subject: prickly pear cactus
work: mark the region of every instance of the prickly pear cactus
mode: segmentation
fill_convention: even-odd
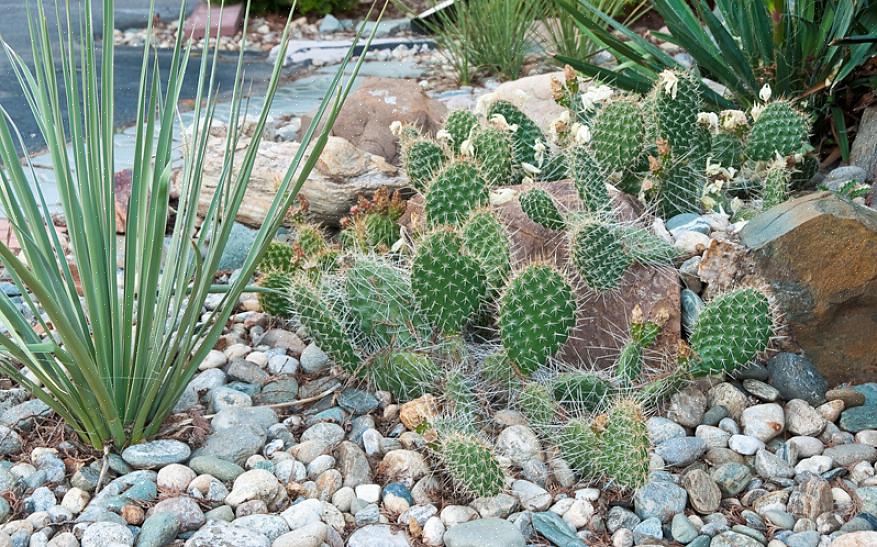
[[[463,254],[463,241],[456,232],[448,230],[439,230],[425,237],[418,248],[412,264],[411,279],[412,288],[416,301],[428,320],[446,334],[460,333],[473,314],[478,310],[488,293],[487,276],[480,262],[476,258]]]
[[[327,247],[327,242],[325,236],[319,227],[309,224],[302,224],[296,227],[296,240],[293,246],[296,252],[306,259],[310,259],[316,256]]]
[[[810,125],[805,115],[795,109],[793,105],[786,101],[774,101],[764,106],[753,124],[746,140],[746,155],[749,159],[757,161],[768,161],[774,159],[777,154],[784,157],[802,152],[807,147]]]
[[[511,362],[525,375],[530,375],[556,353],[567,340],[576,319],[576,302],[572,287],[556,270],[545,264],[530,264],[514,277],[501,298],[499,312],[499,328],[501,341]]]
[[[655,177],[656,186],[655,191],[655,199],[658,211],[665,219],[679,214],[691,212],[699,213],[701,208],[701,199],[706,181],[703,169],[686,160],[687,158],[679,159],[667,158],[667,164],[662,166]]]
[[[602,442],[599,459],[605,474],[616,484],[627,490],[633,491],[644,485],[648,481],[651,444],[648,434],[642,408],[635,400],[624,398],[619,398],[613,402],[609,409],[605,427],[600,436]]]
[[[619,226],[615,229],[620,238],[626,254],[639,263],[653,266],[671,263],[678,255],[678,251],[671,245],[647,229],[635,226]]]
[[[410,348],[418,346],[421,335],[425,337],[427,329],[424,320],[417,315],[409,281],[401,269],[392,266],[386,261],[373,257],[360,257],[346,273],[345,284],[348,305],[359,329],[377,349],[388,347]]]
[[[473,434],[462,432],[450,432],[439,440],[436,451],[446,472],[454,486],[461,494],[471,499],[499,495],[505,488],[505,474],[491,447],[478,437]]]
[[[361,363],[357,350],[334,310],[329,307],[318,290],[309,283],[303,280],[296,279],[292,281],[289,291],[290,301],[294,303],[295,312],[299,314],[299,320],[307,329],[311,337],[318,347],[331,357],[334,362],[342,367],[349,373],[356,373]]]
[[[491,293],[495,293],[504,286],[511,269],[510,263],[511,255],[509,238],[505,228],[496,216],[488,209],[481,209],[474,212],[465,223],[462,232],[464,244],[467,251],[481,262]]]
[[[610,173],[619,172],[624,173],[628,171],[630,167],[638,162],[643,153],[644,147],[645,124],[643,114],[639,104],[639,98],[629,97],[619,97],[606,102],[596,115],[591,128],[592,139],[591,143],[597,162]]]
[[[743,162],[744,156],[743,143],[739,136],[723,131],[719,131],[711,136],[711,149],[710,154],[714,162],[726,167],[739,167]]]
[[[450,113],[444,124],[444,129],[449,135],[452,148],[455,154],[458,154],[462,143],[469,138],[472,128],[478,125],[478,120],[474,113],[467,110],[457,110]]]
[[[296,254],[292,246],[278,241],[272,241],[267,247],[260,260],[257,270],[264,273],[273,272],[289,273],[295,270],[297,265]]]
[[[497,100],[489,107],[487,118],[493,120],[498,116],[502,117],[508,125],[518,127],[512,134],[512,140],[515,157],[516,165],[527,164],[540,168],[543,162],[539,160],[540,148],[544,149],[547,145],[547,140],[538,125],[518,108],[508,101]]]
[[[426,196],[426,215],[430,226],[447,225],[459,225],[468,218],[472,210],[488,205],[489,196],[487,184],[480,175],[475,164],[467,161],[456,161],[449,164],[429,185]]]
[[[501,391],[506,391],[510,392],[520,388],[521,381],[514,367],[510,362],[504,351],[499,351],[486,356],[481,363],[481,372],[483,379],[490,383],[495,385]]]
[[[643,351],[655,343],[661,331],[662,326],[666,319],[660,322],[644,320],[641,308],[637,304],[632,313],[629,328],[629,340],[623,347],[615,366],[616,373],[625,384],[632,384],[638,382],[644,367]]]
[[[695,143],[695,139],[699,138],[697,127],[697,115],[701,111],[702,101],[700,87],[697,77],[693,74],[674,70],[665,70],[660,74],[654,90],[654,109],[657,137],[667,143],[672,154],[677,157],[683,157],[689,155]]]
[[[551,389],[555,400],[570,411],[577,413],[583,413],[593,411],[601,405],[612,390],[612,386],[608,381],[594,373],[581,371],[559,373],[551,382]]]
[[[599,458],[601,454],[601,440],[598,432],[594,430],[589,420],[583,416],[568,421],[559,434],[558,445],[563,456],[575,472],[584,480],[597,479],[601,474],[600,462]]]
[[[570,243],[571,255],[573,264],[590,289],[598,293],[605,293],[618,288],[623,277],[632,262],[631,257],[626,253],[619,233],[611,227],[594,221],[586,221],[572,230]]]
[[[451,408],[454,415],[458,420],[471,423],[477,417],[478,411],[478,405],[477,398],[474,387],[470,381],[460,371],[454,371],[447,374],[444,389],[444,394],[447,404],[445,406]]]
[[[551,392],[547,387],[535,382],[530,382],[521,390],[518,402],[518,407],[523,415],[526,417],[531,426],[538,428],[544,427],[552,424],[557,410],[557,406]]]
[[[499,186],[511,184],[514,155],[511,137],[508,132],[494,127],[483,127],[475,130],[470,138],[471,145],[475,160],[479,164],[481,175],[490,186]]]
[[[566,224],[562,214],[560,213],[554,200],[546,191],[540,188],[534,188],[519,194],[519,201],[523,212],[534,222],[546,228],[553,230],[560,230],[564,229]]]
[[[605,176],[589,150],[583,145],[576,145],[569,150],[568,155],[570,176],[573,180],[579,197],[587,211],[595,215],[607,215],[611,213],[612,207],[606,184]]]
[[[417,139],[405,148],[403,155],[403,165],[413,188],[421,192],[425,190],[428,184],[441,169],[447,160],[445,152],[437,142],[429,139]]]
[[[271,290],[276,292],[258,292],[258,299],[261,309],[266,313],[273,316],[286,318],[290,317],[292,313],[291,304],[287,292],[290,285],[290,274],[280,271],[270,271],[260,278],[258,284],[262,288]]]
[[[435,384],[442,375],[440,368],[436,365],[428,355],[411,351],[393,351],[388,354],[382,353],[375,356],[369,364],[366,370],[366,375],[371,385],[377,389],[391,393],[397,402],[405,402],[420,397],[426,393],[434,391]]]
[[[777,162],[767,170],[764,180],[764,188],[762,193],[763,209],[767,210],[789,199],[789,188],[791,177],[791,171],[785,166],[785,162]]]
[[[701,312],[690,338],[690,345],[693,352],[689,365],[691,373],[697,377],[721,373],[729,373],[753,360],[761,352],[766,350],[774,333],[774,321],[772,309],[767,295],[759,289],[751,288],[743,288],[726,293],[713,299]]]

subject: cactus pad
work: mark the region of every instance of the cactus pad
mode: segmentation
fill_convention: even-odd
[[[601,451],[601,438],[585,417],[571,419],[559,434],[558,446],[563,456],[575,472],[584,480],[596,479],[601,473],[599,458]]]
[[[598,293],[604,293],[618,288],[623,277],[632,262],[631,256],[627,255],[618,232],[612,227],[594,222],[585,222],[574,230],[571,235],[571,252],[573,265],[588,285],[590,289]]]
[[[512,183],[513,152],[512,142],[508,132],[492,127],[476,129],[471,138],[471,143],[474,150],[474,157],[480,168],[480,172],[487,183],[491,186],[507,185]]]
[[[377,355],[369,364],[366,374],[369,381],[377,389],[391,393],[397,402],[405,402],[419,397],[434,390],[436,381],[442,376],[439,367],[425,354],[405,351]]]
[[[489,197],[487,184],[480,175],[477,168],[473,163],[466,161],[456,161],[449,164],[430,184],[426,196],[426,215],[430,226],[445,225],[457,225],[466,220],[472,210],[487,205]]]
[[[465,140],[469,138],[472,128],[478,125],[477,117],[470,111],[461,109],[451,112],[445,122],[444,127],[445,131],[447,131],[451,138],[451,145],[455,154],[460,152],[460,146]]]
[[[521,412],[527,419],[531,426],[539,428],[549,425],[553,422],[557,407],[552,394],[546,387],[538,383],[530,382],[521,390],[518,402],[518,406]]]
[[[462,234],[465,247],[468,252],[480,261],[487,278],[488,286],[492,292],[496,292],[503,286],[510,272],[510,244],[508,236],[504,227],[497,217],[488,209],[481,209],[472,214],[463,227]]]
[[[553,230],[562,230],[565,226],[565,220],[559,211],[553,198],[544,190],[540,188],[533,188],[519,195],[519,201],[523,212],[534,222],[546,228]]]
[[[418,139],[405,148],[403,155],[403,164],[412,187],[421,192],[425,190],[432,179],[441,169],[447,159],[444,151],[438,143],[428,139]]]
[[[576,319],[576,303],[572,287],[557,271],[548,265],[532,264],[524,269],[512,280],[501,299],[499,314],[499,327],[501,340],[509,358],[523,374],[530,375],[556,353],[567,340]]]
[[[569,410],[578,413],[583,413],[592,411],[600,406],[612,388],[611,384],[601,377],[593,373],[579,371],[560,373],[551,381],[551,388],[555,400]]]
[[[608,419],[601,435],[601,452],[599,460],[604,473],[618,485],[627,490],[636,490],[648,481],[651,444],[641,406],[631,399],[616,399],[608,410]]]
[[[515,163],[519,165],[525,163],[539,167],[536,149],[537,144],[548,145],[545,137],[538,125],[518,108],[508,101],[498,100],[491,105],[488,111],[488,120],[498,115],[502,116],[510,126],[518,126],[512,135],[512,140],[515,157]]]
[[[697,117],[701,109],[701,99],[700,84],[694,74],[670,70],[662,72],[655,87],[654,108],[657,136],[665,141],[669,147],[672,154],[678,157],[688,155],[694,146],[696,139],[700,138],[697,129]]]
[[[786,201],[789,197],[789,188],[791,177],[791,172],[783,165],[773,165],[767,171],[764,181],[764,188],[762,193],[763,209],[766,210]]]
[[[290,274],[279,271],[270,271],[259,279],[258,285],[263,288],[272,290],[277,292],[258,292],[258,299],[261,309],[266,313],[273,316],[286,318],[290,317],[292,312],[291,305],[287,291],[290,285]]]
[[[624,173],[641,158],[644,148],[645,125],[642,111],[636,99],[629,97],[622,97],[608,102],[600,109],[595,117],[591,128],[592,138],[591,143],[597,162],[611,173],[618,172]]]
[[[264,273],[273,272],[289,273],[296,269],[297,261],[296,253],[291,245],[277,241],[272,241],[268,245],[259,262],[257,270]]]
[[[360,364],[360,359],[357,352],[344,327],[337,317],[335,312],[324,302],[319,291],[304,280],[294,280],[290,286],[290,299],[294,304],[295,310],[299,315],[300,322],[307,328],[314,343],[349,373],[356,373]]]
[[[802,151],[808,143],[809,123],[805,115],[797,111],[788,101],[775,101],[766,105],[752,126],[746,141],[746,155],[749,159],[757,161],[768,161],[774,159],[777,154],[784,157],[796,154]]]
[[[574,183],[579,197],[588,212],[597,215],[608,214],[612,207],[604,175],[597,162],[585,146],[579,145],[573,147],[569,152],[570,163],[569,168],[569,173]]]
[[[437,451],[444,468],[455,487],[464,495],[469,498],[496,496],[505,489],[505,474],[492,449],[478,437],[472,434],[460,432],[450,432],[439,441]]]

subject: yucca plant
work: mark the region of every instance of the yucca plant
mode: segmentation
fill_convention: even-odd
[[[575,18],[569,16],[565,13],[557,0],[542,0],[544,5],[543,10],[542,27],[539,34],[544,42],[544,47],[551,53],[579,59],[588,58],[599,50],[600,45],[579,29]],[[625,24],[629,24],[639,18],[645,11],[646,2],[642,0],[591,0],[591,4],[602,12],[614,17],[620,17]],[[597,17],[590,12],[585,12],[584,8],[575,6],[578,12],[596,20]]]
[[[352,62],[352,48],[338,70],[279,187],[240,274],[225,288],[221,303],[205,317],[202,312],[239,207],[244,198],[272,101],[278,87],[289,34],[287,24],[250,145],[242,158],[235,159],[243,113],[243,49],[238,61],[220,181],[205,214],[199,219],[198,208],[209,130],[216,114],[218,40],[213,40],[213,51],[200,57],[192,127],[182,134],[187,152],[175,187],[180,199],[175,217],[168,227],[172,168],[171,156],[178,101],[193,47],[185,42],[181,23],[165,84],[162,80],[150,41],[152,16],[146,35],[137,98],[136,136],[131,195],[127,211],[126,240],[118,256],[115,224],[114,155],[114,89],[113,0],[103,0],[103,42],[94,39],[92,0],[85,0],[80,21],[72,21],[71,0],[56,8],[61,47],[53,43],[43,3],[39,0],[28,18],[35,69],[6,46],[11,65],[50,152],[67,225],[72,259],[57,236],[44,197],[17,155],[22,140],[6,110],[0,117],[0,201],[21,246],[20,257],[0,242],[0,259],[36,320],[32,324],[5,294],[0,294],[0,369],[52,408],[86,442],[96,448],[127,445],[155,434],[218,338],[265,249],[316,162],[362,62],[361,56],[346,81],[344,69]],[[117,276],[117,256],[123,257],[124,271]],[[70,149],[64,130],[69,121]]]

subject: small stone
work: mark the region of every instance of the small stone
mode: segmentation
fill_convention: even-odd
[[[208,436],[204,444],[194,452],[192,460],[188,464],[197,472],[202,473],[206,472],[195,468],[192,462],[202,456],[210,456],[240,465],[244,464],[249,457],[259,452],[265,444],[267,437],[265,430],[256,424],[245,424],[238,428],[215,431]],[[227,480],[214,473],[208,473],[222,480]]]
[[[348,388],[341,393],[338,399],[338,404],[345,410],[354,415],[363,415],[375,410],[379,407],[379,402],[377,398],[369,392],[357,389]]]
[[[71,487],[65,494],[60,505],[75,515],[78,514],[86,508],[91,497],[89,493],[79,488]]]
[[[794,476],[795,472],[786,462],[766,449],[760,449],[757,453],[755,459],[755,469],[762,478],[770,480],[777,478],[790,478]]]
[[[726,408],[730,416],[735,419],[739,419],[744,409],[748,406],[746,396],[736,387],[732,384],[725,382],[716,385],[710,389],[708,396],[710,405],[715,406],[720,405]]]
[[[162,547],[173,542],[180,530],[180,524],[178,518],[172,513],[159,512],[152,515],[144,521],[140,532],[137,539],[137,547]]]
[[[421,424],[431,422],[437,414],[438,410],[437,404],[435,398],[431,394],[427,394],[401,405],[399,413],[399,418],[403,425],[409,430],[416,430]]]
[[[790,495],[786,510],[793,514],[811,519],[815,519],[821,514],[833,510],[833,499],[829,482],[817,476],[812,476],[796,485],[795,489]]]
[[[877,459],[877,448],[864,444],[847,444],[834,446],[824,450],[823,455],[832,459],[835,465],[846,467],[851,466],[863,461],[874,463]]]
[[[777,354],[770,359],[767,364],[770,377],[770,382],[781,394],[785,400],[801,399],[814,406],[821,404],[826,400],[827,382],[810,360],[805,357],[795,354],[784,352]]]
[[[185,547],[267,547],[271,547],[271,541],[264,535],[244,527],[232,526],[219,522],[209,524],[199,530],[186,542]]]
[[[532,513],[532,525],[536,532],[543,536],[555,545],[563,545],[569,547],[586,547],[586,545],[577,537],[573,528],[568,524],[556,513],[551,511]]]
[[[761,381],[753,379],[743,380],[743,387],[751,394],[763,401],[770,402],[776,401],[780,396],[779,391],[773,387]]]
[[[765,447],[764,442],[754,437],[746,435],[733,435],[729,438],[728,445],[730,448],[739,454],[746,456],[754,455],[759,450]]]
[[[722,465],[714,469],[711,473],[711,478],[716,482],[723,494],[730,496],[734,496],[740,493],[746,486],[752,478],[749,468],[743,464],[731,462]]]
[[[712,448],[723,448],[728,447],[728,444],[731,434],[717,427],[708,425],[699,425],[695,432],[695,436],[702,439],[706,445],[707,449]]]
[[[417,452],[403,449],[390,450],[385,454],[379,466],[380,473],[386,476],[388,480],[402,482],[407,485],[413,483],[428,473],[429,469],[422,455]]]
[[[495,519],[481,519],[460,524],[450,528],[444,534],[444,543],[446,547],[524,547],[525,540],[519,529],[513,524],[505,520]],[[370,547],[376,547],[373,543]]]
[[[639,489],[635,494],[633,500],[636,513],[642,519],[657,517],[663,522],[668,522],[673,515],[684,512],[688,496],[686,491],[673,483],[662,481],[651,481]]]
[[[797,454],[798,458],[808,458],[817,455],[821,455],[824,450],[824,445],[820,440],[812,437],[802,436],[795,436],[787,440],[787,445]]]
[[[130,546],[134,545],[134,537],[131,531],[125,526],[121,524],[112,522],[95,522],[87,527],[81,539],[81,547],[107,547],[119,545]]]
[[[691,543],[698,534],[698,530],[684,514],[678,514],[673,517],[671,525],[671,534],[674,540],[684,544]]]
[[[691,505],[699,514],[709,514],[717,511],[721,500],[721,491],[715,482],[706,471],[699,469],[693,469],[684,475],[682,484],[688,494],[688,498]]]
[[[675,467],[684,467],[694,462],[706,451],[707,447],[703,439],[696,437],[677,437],[668,440],[660,444],[655,447],[655,453],[662,458],[667,465]]]
[[[785,417],[783,408],[779,404],[773,403],[767,403],[750,407],[744,410],[741,415],[741,422],[745,434],[756,438],[764,442],[771,440],[783,431],[785,427]]]
[[[189,466],[193,471],[197,473],[210,475],[226,482],[234,480],[245,471],[242,467],[232,462],[212,456],[198,456],[190,459]]]
[[[832,458],[824,455],[818,455],[800,460],[795,467],[795,472],[798,474],[805,472],[809,472],[818,475],[823,473],[832,468],[833,464]]]
[[[277,505],[286,499],[286,492],[280,485],[273,473],[263,469],[253,469],[242,474],[235,479],[232,490],[225,500],[226,504],[235,507],[247,501],[254,500],[264,501],[269,507]]]
[[[443,538],[446,529],[440,518],[433,516],[428,519],[423,527],[422,534],[422,539],[425,545],[430,546],[441,546],[445,544]]]
[[[654,543],[663,539],[662,523],[657,517],[652,517],[641,521],[633,530],[634,543],[638,545]]]
[[[580,529],[586,527],[589,523],[594,513],[594,507],[589,501],[578,499],[573,502],[567,511],[562,514],[563,518],[573,529]]]
[[[826,399],[829,401],[838,400],[843,401],[846,408],[851,408],[864,405],[866,400],[865,395],[862,393],[853,389],[845,388],[837,388],[826,391]]]
[[[822,417],[822,418],[828,422],[836,422],[845,408],[843,401],[839,400],[831,400],[821,405],[816,409]]]
[[[0,425],[0,456],[10,456],[18,454],[21,450],[23,445],[21,437],[15,431],[4,425]]]
[[[299,359],[302,370],[306,373],[311,374],[322,372],[329,369],[330,364],[330,360],[327,354],[322,351],[319,347],[312,343],[306,346]]]
[[[205,517],[197,502],[188,497],[174,497],[162,500],[153,507],[150,512],[150,516],[159,513],[168,513],[172,514],[178,519],[181,529],[185,531],[198,530],[205,522]]]
[[[866,405],[849,408],[842,412],[839,423],[840,427],[846,431],[853,433],[870,429],[877,429],[877,406],[871,405]]]
[[[732,531],[725,531],[713,538],[709,545],[711,547],[763,547],[762,543],[755,539],[746,535]]]
[[[514,425],[504,429],[497,438],[496,444],[496,448],[498,455],[507,457],[514,464],[520,467],[525,463],[535,458],[542,460],[541,445],[534,431],[527,426],[523,425]]]
[[[789,432],[796,435],[811,436],[816,436],[825,428],[825,419],[811,406],[806,401],[799,399],[793,399],[786,404],[785,411],[786,425]]]
[[[515,480],[512,485],[512,494],[517,497],[524,509],[530,511],[544,511],[550,506],[552,499],[551,495],[544,489],[537,485],[531,482],[523,480]]]
[[[366,526],[358,529],[350,536],[347,543],[347,547],[409,547],[410,545],[407,534],[403,531],[397,531],[387,525],[376,524]]]
[[[700,424],[707,407],[707,396],[701,391],[693,387],[689,387],[671,395],[670,405],[667,414],[667,418],[685,427],[693,428]]]
[[[686,436],[685,428],[673,421],[663,417],[655,416],[649,418],[646,422],[647,431],[651,440],[654,445],[659,445],[671,439]]]
[[[180,464],[175,463],[162,467],[158,472],[156,481],[159,489],[166,491],[175,491],[180,492],[185,491],[190,482],[196,477],[196,473],[188,467]]]

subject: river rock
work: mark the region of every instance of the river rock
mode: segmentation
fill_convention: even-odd
[[[362,527],[356,530],[349,538],[347,543],[347,547],[409,547],[410,545],[407,534],[403,531],[397,531],[387,525],[382,525],[376,524]]]
[[[814,193],[784,202],[749,221],[740,233],[742,242],[749,250],[759,275],[772,285],[778,303],[791,334],[819,371],[832,384],[845,382],[856,383],[873,379],[877,370],[877,337],[872,335],[877,329],[877,211],[848,201],[829,193]]]
[[[657,517],[663,522],[669,522],[673,515],[684,512],[688,496],[686,490],[670,482],[653,480],[636,491],[633,500],[636,513],[642,519]]]
[[[179,441],[168,439],[162,439],[130,446],[122,452],[122,458],[132,467],[138,469],[153,469],[185,461],[189,457],[191,450],[187,444]]]
[[[775,387],[786,400],[802,399],[815,407],[825,401],[825,397],[828,385],[826,381],[810,360],[803,356],[786,352],[781,352],[771,358],[767,364],[771,384]]]
[[[446,547],[521,547],[525,546],[525,540],[519,529],[509,521],[494,518],[490,519],[481,519],[459,524],[448,529],[444,536],[444,543]]]
[[[877,180],[877,106],[872,106],[865,109],[859,122],[857,132],[851,148],[849,160],[851,165],[856,165],[865,170],[870,180]]]
[[[564,75],[562,71],[529,76],[502,83],[495,90],[479,99],[479,104],[483,109],[497,100],[504,100],[510,102],[519,108],[546,132],[550,131],[552,123],[564,113],[565,109],[554,100],[552,85],[552,80],[564,81]]]
[[[271,547],[271,541],[265,535],[247,528],[213,522],[199,530],[185,543],[185,547]]]

